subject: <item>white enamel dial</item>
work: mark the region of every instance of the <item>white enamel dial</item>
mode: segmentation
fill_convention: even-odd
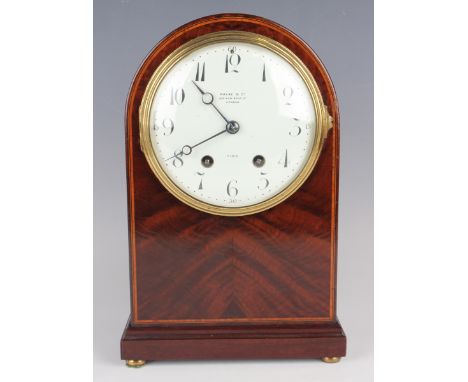
[[[150,132],[151,144],[157,160],[168,177],[181,191],[205,203],[221,207],[245,207],[263,202],[275,196],[291,184],[305,166],[310,156],[314,143],[317,124],[313,99],[303,79],[293,66],[280,56],[267,48],[247,42],[229,43],[211,43],[192,51],[173,66],[159,85],[152,102],[150,116]]]

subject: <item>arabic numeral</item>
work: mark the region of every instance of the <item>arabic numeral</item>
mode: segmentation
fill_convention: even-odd
[[[256,187],[261,191],[262,191],[266,189],[269,185],[270,184],[269,180],[264,176],[268,174],[265,172],[261,172],[260,174],[264,177],[260,178],[260,184]]]
[[[293,126],[292,130],[289,131],[289,135],[293,137],[296,137],[300,135],[302,131],[302,128],[298,125],[294,125],[296,126]],[[296,118],[292,118],[294,119],[294,121],[298,122],[300,121]]]
[[[233,72],[238,73],[238,72],[237,68],[241,61],[241,59],[240,55],[236,53],[236,47],[231,47],[229,48],[228,49],[229,54],[226,54],[225,63],[225,73]]]
[[[200,176],[200,182],[198,188],[198,190],[203,190],[203,177],[205,174],[206,173],[196,172],[196,174]]]
[[[291,105],[291,99],[294,93],[294,92],[293,88],[288,86],[283,89],[283,95],[285,99],[285,104],[287,105]]]
[[[163,135],[166,136],[170,136],[173,132],[175,128],[175,125],[171,118],[164,118],[162,121],[161,128],[155,120],[153,128],[154,132],[155,131],[163,130]]]
[[[170,104],[173,105],[175,104],[180,105],[184,102],[185,97],[185,93],[183,88],[178,88],[176,89],[172,88],[171,91],[171,99]]]
[[[286,148],[284,156],[277,163],[285,168],[289,167],[288,166],[289,161],[288,158],[288,151]]]
[[[233,198],[237,196],[239,191],[237,187],[237,180],[231,180],[227,185],[227,192],[228,196]]]
[[[162,122],[162,126],[164,130],[163,135],[168,136],[172,134],[175,128],[174,122],[169,118],[164,118]]]
[[[177,168],[178,168],[182,167],[184,163],[182,158],[181,158],[183,154],[182,151],[179,151],[178,153],[177,149],[174,153],[174,158],[172,162],[173,166]]]
[[[195,81],[199,81],[204,82],[205,80],[205,63],[204,61],[202,65],[199,64],[201,63],[197,63],[197,69],[195,79]]]

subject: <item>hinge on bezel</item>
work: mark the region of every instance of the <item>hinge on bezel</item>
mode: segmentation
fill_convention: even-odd
[[[334,123],[333,117],[329,114],[327,106],[324,105],[322,121],[324,125],[325,129],[325,138],[327,137],[329,132],[333,127],[333,121]]]

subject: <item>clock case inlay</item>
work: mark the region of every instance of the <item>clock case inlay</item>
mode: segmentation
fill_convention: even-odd
[[[165,37],[146,58],[135,77],[128,97],[126,115],[126,142],[131,293],[132,311],[121,341],[121,358],[127,360],[302,358],[340,357],[346,354],[346,338],[336,315],[336,266],[339,146],[339,120],[338,105],[332,83],[321,61],[302,40],[279,24],[256,16],[237,14],[225,14],[205,17],[186,24]],[[314,77],[333,122],[313,172],[300,188],[286,200],[269,210],[252,215],[235,217],[214,215],[191,208],[172,196],[155,177],[140,149],[139,134],[139,109],[144,92],[153,72],[172,51],[194,38],[210,33],[237,30],[260,34],[278,41],[300,58]]]

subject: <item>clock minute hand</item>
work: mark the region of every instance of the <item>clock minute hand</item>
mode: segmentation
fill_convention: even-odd
[[[214,108],[226,122],[228,125],[231,121],[226,118],[213,102],[214,101],[214,97],[212,93],[206,92],[202,90],[198,84],[194,81],[192,81],[195,86],[200,92],[202,95],[202,101],[204,104],[213,106]]]
[[[225,129],[221,131],[200,142],[190,147],[192,148],[192,149],[212,139],[228,131]]]
[[[194,145],[190,146],[191,145],[184,145],[179,153],[176,154],[171,157],[166,159],[165,161],[167,161],[174,158],[178,156],[186,155],[190,155],[192,152],[193,148],[194,148],[228,131],[229,130],[225,129],[199,142]]]

